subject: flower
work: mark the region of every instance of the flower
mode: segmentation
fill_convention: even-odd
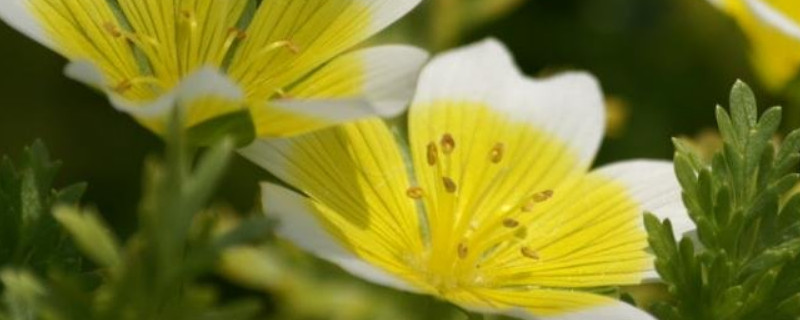
[[[421,0],[281,0],[267,1],[243,0],[2,0],[0,18],[20,31],[72,61],[66,69],[67,75],[105,92],[115,107],[132,115],[145,126],[162,134],[172,106],[179,105],[185,110],[185,125],[191,127],[220,116],[239,112],[249,116],[258,137],[294,135],[360,117],[375,115],[392,116],[402,112],[412,93],[416,74],[428,56],[420,49],[404,46],[384,46],[341,54],[381,30],[414,8]]]
[[[624,162],[588,171],[603,136],[604,112],[602,93],[592,76],[582,73],[569,73],[543,80],[527,79],[518,72],[505,48],[493,39],[439,56],[424,68],[409,115],[409,149],[404,148],[404,138],[380,119],[369,119],[289,139],[259,139],[241,153],[305,194],[272,184],[263,184],[263,197],[266,213],[280,219],[279,234],[318,256],[335,263],[351,273],[383,285],[439,297],[473,311],[504,313],[528,318],[593,319],[650,318],[644,312],[606,296],[590,293],[598,287],[639,284],[652,268],[641,213],[647,209],[672,219],[679,233],[692,226],[680,202],[680,190],[669,162],[640,160]]]
[[[751,59],[759,76],[768,88],[775,91],[781,90],[790,81],[796,76],[800,68],[800,2],[781,0],[708,0],[713,4],[730,15],[736,20],[751,43]]]

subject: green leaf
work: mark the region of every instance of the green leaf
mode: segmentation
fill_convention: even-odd
[[[740,137],[746,136],[749,132],[751,128],[755,127],[758,118],[758,114],[755,96],[751,89],[742,81],[737,81],[734,85],[730,96],[731,114],[734,125]]]
[[[656,269],[670,289],[673,299],[657,305],[652,311],[662,319],[722,319],[733,320],[756,319],[800,319],[800,195],[793,194],[800,179],[800,175],[793,171],[800,161],[800,131],[791,132],[781,146],[773,145],[773,137],[780,126],[782,111],[777,107],[768,109],[759,120],[755,98],[752,91],[743,83],[737,82],[732,91],[730,114],[720,107],[715,111],[725,147],[713,156],[710,167],[695,162],[692,149],[676,139],[675,171],[683,191],[683,201],[697,229],[696,234],[703,247],[697,247],[691,238],[672,239],[669,221],[660,222],[649,215],[645,221],[649,241],[656,258]]]
[[[75,208],[67,207],[59,207],[54,210],[54,215],[56,219],[70,234],[80,249],[95,262],[100,265],[106,267],[115,267],[121,262],[121,255],[118,241],[112,233],[95,212],[89,211],[82,212]]]
[[[7,156],[0,159],[0,244],[0,267],[9,267],[28,268],[39,274],[54,267],[76,270],[80,267],[80,259],[74,247],[66,238],[51,215],[52,207],[58,204],[76,204],[86,189],[86,184],[80,183],[61,190],[54,189],[52,184],[61,166],[60,162],[51,160],[49,153],[42,142],[38,141],[25,149],[21,158],[17,165]]]

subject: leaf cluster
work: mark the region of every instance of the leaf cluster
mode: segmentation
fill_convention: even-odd
[[[737,82],[733,87],[730,99],[730,113],[721,107],[716,109],[717,121],[725,146],[706,164],[685,141],[676,140],[675,170],[683,192],[683,201],[697,230],[676,242],[670,221],[661,221],[649,214],[645,221],[650,244],[656,256],[656,269],[669,288],[674,300],[656,304],[652,311],[662,319],[796,319],[800,314],[800,196],[794,189],[800,177],[795,171],[800,158],[800,130],[790,133],[780,145],[773,141],[781,122],[782,110],[778,107],[767,109],[759,119],[754,93],[743,82]]]
[[[229,138],[210,142],[213,146],[197,157],[191,139],[174,119],[180,119],[176,112],[171,125],[164,159],[152,159],[146,163],[144,195],[140,204],[138,230],[124,242],[104,222],[95,210],[63,205],[56,206],[51,215],[46,208],[42,213],[53,217],[69,235],[72,241],[82,253],[98,267],[91,278],[64,268],[49,273],[46,278],[17,269],[5,271],[0,277],[8,288],[4,294],[7,312],[5,319],[103,320],[174,319],[252,319],[260,310],[260,303],[245,299],[222,304],[216,286],[205,280],[214,273],[221,255],[226,249],[256,240],[267,232],[268,222],[263,218],[256,218],[223,230],[218,227],[225,214],[224,210],[208,209],[208,202],[231,157],[234,144]]]
[[[50,213],[52,207],[57,204],[76,204],[86,189],[85,183],[75,184],[59,190],[53,188],[54,180],[61,166],[60,162],[51,159],[48,151],[42,142],[38,141],[25,150],[18,164],[6,155],[0,161],[0,268],[23,267],[41,273],[53,267],[69,270],[79,270],[81,260],[78,253]]]

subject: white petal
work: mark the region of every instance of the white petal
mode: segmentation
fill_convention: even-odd
[[[290,90],[289,94],[294,100],[285,100],[284,104],[294,104],[298,100],[319,100],[333,104],[358,103],[363,115],[377,115],[385,117],[395,116],[403,111],[413,96],[420,70],[428,58],[427,52],[415,47],[398,45],[375,47],[348,53],[335,59]],[[340,116],[334,105],[326,108],[313,108],[328,114],[322,114],[322,118],[329,118],[332,113],[337,120]]]
[[[800,41],[800,27],[797,23],[780,11],[774,8],[762,0],[745,0],[748,6],[759,19],[772,27],[777,29],[785,34],[794,38]]]
[[[602,92],[596,80],[591,75],[584,73],[572,72],[545,79],[530,79],[521,75],[507,49],[497,41],[491,39],[443,54],[433,60],[423,71],[413,106],[423,105],[442,100],[484,103],[500,112],[504,112],[517,121],[528,123],[538,129],[554,135],[568,145],[580,158],[584,165],[591,163],[599,147],[603,135],[605,120],[605,114]]]
[[[82,60],[69,63],[65,69],[65,73],[68,77],[100,90],[106,94],[114,107],[137,118],[144,119],[162,118],[168,116],[173,107],[180,105],[190,105],[194,99],[212,96],[238,102],[243,99],[244,95],[241,89],[223,74],[211,67],[202,68],[186,77],[182,82],[168,92],[151,101],[143,103],[129,100],[109,89],[110,85],[101,71],[92,62]]]
[[[87,60],[78,60],[68,63],[64,70],[64,74],[69,78],[85,84],[101,91],[106,91],[108,82],[100,69],[93,63]]]
[[[278,235],[291,241],[298,246],[321,258],[334,263],[353,275],[377,284],[409,292],[419,292],[413,287],[404,281],[393,276],[355,256],[340,245],[318,222],[314,213],[314,207],[310,200],[292,191],[274,184],[264,183],[262,187],[262,194],[265,214],[276,218],[280,221],[276,231]]]
[[[283,111],[324,121],[326,125],[332,125],[375,115],[374,110],[369,102],[365,100],[352,98],[354,99],[329,99],[323,100],[301,99],[286,99],[278,100],[268,103],[270,107]]]
[[[518,309],[503,314],[512,317],[528,320],[585,320],[589,319],[594,320],[656,320],[653,316],[642,310],[621,301],[618,301],[610,305],[605,305],[556,316],[538,316],[531,314],[527,311]]]
[[[378,115],[386,117],[391,117],[403,112],[413,96],[420,71],[429,57],[427,52],[416,47],[395,45],[378,47],[353,52],[362,57],[366,63],[365,94],[366,99],[373,105]]]
[[[57,51],[55,45],[26,3],[26,0],[2,0],[0,3],[0,20],[2,20],[10,26],[22,33],[52,50]]]
[[[369,8],[372,13],[372,18],[371,29],[372,33],[377,33],[401,18],[417,6],[422,0],[357,0]]]
[[[681,188],[675,175],[672,162],[653,160],[631,160],[611,164],[597,169],[595,172],[620,182],[626,186],[634,200],[639,202],[643,211],[651,212],[661,219],[670,219],[674,228],[675,236],[679,238],[684,234],[693,230],[694,226],[683,204],[681,197]]]
[[[667,161],[639,160],[634,160],[611,164],[600,168],[595,171],[600,174],[613,179],[624,184],[633,198],[641,204],[641,210],[653,213],[660,219],[669,219],[672,224],[675,238],[680,239],[684,236],[691,236],[695,226],[682,202],[681,195],[681,188],[674,173],[673,164]],[[645,281],[654,281],[660,278],[655,270],[649,270],[645,275]]]

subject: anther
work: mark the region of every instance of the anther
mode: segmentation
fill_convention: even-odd
[[[504,227],[509,228],[515,228],[519,226],[520,225],[519,221],[516,220],[511,218],[505,218],[502,223]]]
[[[129,90],[133,87],[133,83],[128,79],[127,79],[120,81],[117,85],[112,88],[115,92],[119,93],[123,93]]]
[[[418,187],[412,187],[407,189],[407,193],[406,193],[409,198],[416,199],[420,199],[422,198],[424,194],[422,189]]]
[[[231,27],[228,32],[231,35],[237,40],[242,40],[246,39],[247,35],[246,31],[243,30],[235,27]]]
[[[189,26],[193,28],[197,27],[197,21],[193,12],[189,10],[185,9],[180,11],[180,13],[183,19],[185,19],[185,22],[188,22]]]
[[[534,202],[539,203],[546,201],[553,197],[555,191],[551,190],[547,190],[541,192],[534,195],[532,199]]]
[[[492,149],[490,153],[490,160],[494,163],[496,164],[502,161],[504,153],[504,144],[502,143],[497,143]]]
[[[522,246],[520,250],[521,253],[524,257],[529,258],[534,260],[538,260],[541,258],[540,257],[537,252],[529,247],[526,246]]]
[[[290,40],[280,40],[282,41],[277,41],[269,44],[262,49],[259,53],[259,55],[265,54],[273,51],[279,49],[284,48],[288,49],[291,53],[297,54],[300,52],[300,48]]]
[[[108,32],[112,37],[116,38],[119,38],[123,36],[122,32],[119,29],[116,25],[110,22],[106,22],[102,25],[106,32]]]
[[[291,95],[282,88],[278,88],[274,89],[275,94],[281,99],[289,99],[293,98]]]
[[[455,141],[452,135],[448,133],[447,133],[442,136],[441,141],[442,151],[445,155],[449,155],[450,154],[454,151],[455,147],[456,146]]]
[[[462,242],[463,243],[459,243],[457,250],[458,255],[460,259],[465,259],[468,255],[469,251],[467,246],[466,244]]]
[[[427,161],[430,166],[436,165],[438,158],[438,149],[435,143],[432,142],[428,144],[427,149]]]
[[[456,183],[450,178],[448,177],[444,177],[442,178],[445,189],[448,193],[454,193],[457,191],[457,187]]]
[[[529,201],[527,201],[522,207],[522,211],[525,212],[529,212],[533,211],[537,203],[532,200]]]

